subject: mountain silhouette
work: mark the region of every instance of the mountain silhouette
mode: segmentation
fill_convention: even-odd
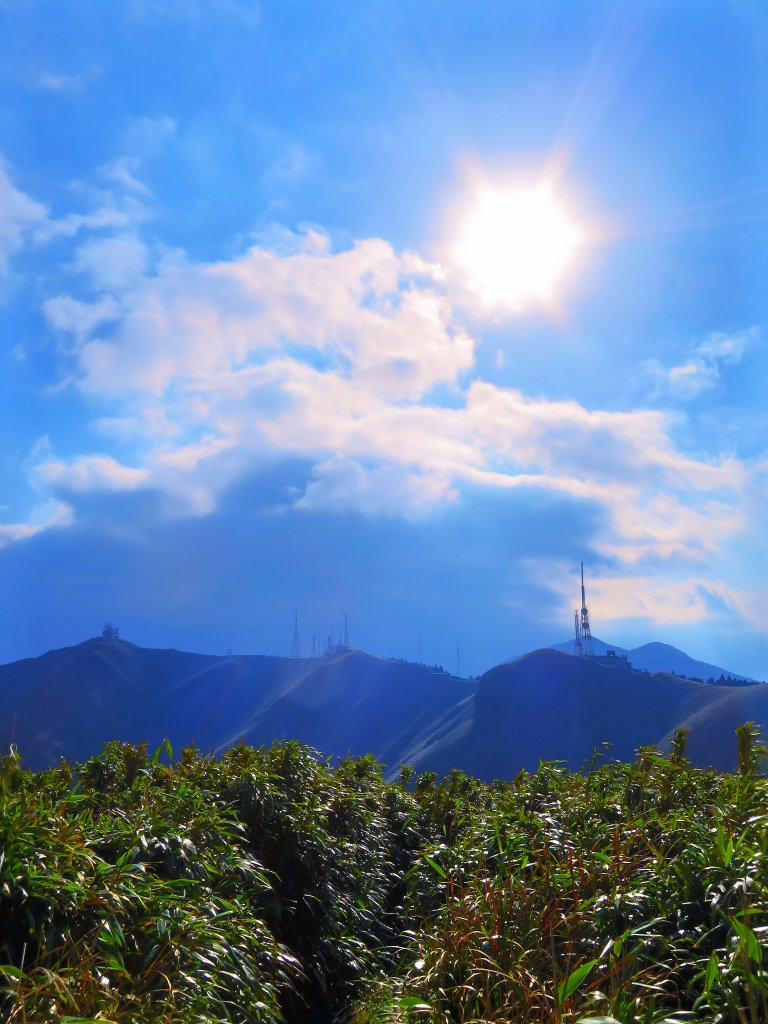
[[[736,763],[735,727],[751,720],[765,731],[768,724],[768,685],[729,687],[689,681],[667,673],[651,674],[620,666],[607,667],[551,649],[539,650],[490,670],[478,680],[464,680],[422,665],[381,659],[353,650],[315,660],[259,656],[217,656],[143,648],[116,638],[100,638],[0,667],[0,746],[16,743],[25,765],[40,769],[63,758],[77,763],[99,752],[104,742],[114,739],[157,746],[167,736],[176,750],[192,741],[204,751],[218,752],[242,740],[258,746],[279,739],[298,739],[328,756],[374,754],[394,775],[402,762],[442,774],[455,768],[488,780],[513,775],[522,768],[535,769],[540,760],[562,760],[574,769],[586,764],[603,743],[610,743],[609,756],[629,760],[641,744],[667,748],[676,726],[690,727],[689,754],[695,764],[729,771]]]
[[[441,738],[411,755],[416,769],[429,768],[443,774],[454,766],[485,779],[508,778],[521,768],[535,770],[540,760],[561,760],[573,769],[583,766],[608,743],[608,757],[629,761],[639,746],[653,745],[668,751],[674,730],[681,726],[689,727],[688,756],[699,766],[731,771],[736,763],[735,727],[752,720],[765,732],[768,724],[768,686],[726,687],[691,681],[666,673],[648,674],[619,666],[609,667],[546,648],[493,668],[480,679],[471,717],[457,723],[453,736]]]
[[[389,764],[401,764],[403,750],[413,745],[424,731],[433,732],[444,715],[474,695],[477,684],[419,665],[378,659],[361,652],[348,651],[323,659],[300,659],[259,656],[214,656],[143,648],[116,638],[97,638],[38,657],[0,666],[0,745],[16,744],[28,766],[40,767],[56,763],[61,756],[72,762],[89,758],[109,739],[157,744],[168,736],[175,748],[194,742],[203,751],[218,751],[241,740],[258,745],[277,739],[298,739],[325,753],[343,755],[373,753]]]

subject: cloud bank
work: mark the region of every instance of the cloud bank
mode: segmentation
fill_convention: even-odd
[[[65,277],[71,286],[48,296],[42,311],[57,340],[64,377],[91,409],[92,450],[56,455],[56,439],[35,459],[30,479],[51,512],[37,524],[3,526],[4,541],[21,540],[48,526],[70,523],[77,496],[98,492],[158,491],[173,515],[210,515],[227,489],[269,460],[299,457],[313,465],[303,487],[285,494],[285,506],[424,520],[477,486],[510,496],[520,489],[589,504],[600,511],[602,528],[591,545],[609,564],[641,570],[665,562],[693,567],[703,565],[749,525],[743,508],[748,468],[734,457],[704,458],[683,451],[675,441],[680,416],[660,409],[602,410],[524,393],[478,376],[475,339],[463,321],[461,305],[443,268],[380,238],[364,238],[339,251],[322,232],[282,233],[278,248],[259,243],[231,258],[205,263],[151,244],[140,235],[150,194],[140,180],[138,163],[118,158],[101,171],[109,187],[93,192],[93,210],[56,219],[0,176],[6,211],[0,215],[0,256],[7,260],[35,231],[38,244],[66,237],[72,246]],[[668,386],[688,395],[711,385],[722,365],[738,360],[754,338],[754,331],[731,335],[713,334],[682,364],[667,372]],[[659,615],[705,615],[698,575],[670,591]],[[630,610],[619,574],[604,594],[606,603]]]

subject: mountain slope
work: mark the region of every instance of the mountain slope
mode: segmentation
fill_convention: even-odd
[[[696,764],[728,771],[736,764],[735,727],[748,720],[757,722],[765,734],[768,723],[768,687],[725,688],[684,680],[668,674],[652,675],[616,667],[605,667],[546,648],[495,668],[482,676],[470,720],[463,721],[463,729],[413,752],[412,761],[418,769],[428,767],[443,773],[454,766],[485,779],[508,778],[522,767],[534,770],[540,760],[564,760],[571,768],[581,767],[604,742],[610,743],[608,757],[629,760],[640,745],[668,746],[673,730],[681,724],[690,727],[689,751]]]
[[[216,657],[169,650],[146,650],[122,640],[98,638],[35,658],[0,667],[0,745],[16,743],[30,767],[55,763],[62,756],[75,762],[93,755],[109,738],[157,745],[167,736],[176,748],[193,741],[203,750],[220,749],[242,739],[258,745],[280,738],[297,739],[330,754],[372,753],[390,765],[400,763],[402,751],[453,707],[475,694],[476,683],[455,679],[422,666],[385,661],[352,650],[331,659],[293,659],[259,656]]]
[[[457,768],[486,780],[514,775],[522,768],[535,769],[540,760],[562,760],[577,769],[605,742],[612,744],[608,756],[630,760],[639,745],[667,745],[677,725],[690,727],[689,751],[696,764],[729,770],[736,763],[735,727],[752,720],[768,733],[768,686],[722,687],[694,682],[663,673],[649,674],[619,667],[606,667],[545,648],[490,670],[478,681],[461,680],[414,664],[386,661],[352,650],[331,658],[310,660],[255,656],[217,657],[166,650],[147,650],[123,641],[100,638],[0,668],[0,750],[15,741],[28,767],[46,767],[63,756],[72,761],[86,760],[111,739],[149,743],[152,749],[168,736],[175,749],[192,742],[204,750],[220,750],[241,740],[260,746],[281,738],[300,740],[327,755],[372,753],[395,773],[401,762],[441,773]]]

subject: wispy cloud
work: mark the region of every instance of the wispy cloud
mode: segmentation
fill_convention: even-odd
[[[139,282],[147,269],[148,261],[148,249],[135,235],[125,234],[102,238],[90,239],[77,248],[73,265],[76,270],[86,275],[95,290],[112,291],[120,292]]]
[[[29,539],[48,530],[58,528],[65,528],[72,525],[74,518],[71,506],[59,500],[49,499],[34,509],[28,520],[24,522],[10,523],[0,523],[0,548],[5,547],[13,543]]]
[[[80,456],[67,462],[57,459],[51,455],[38,463],[35,468],[35,474],[38,480],[46,484],[57,486],[73,493],[79,493],[102,490],[115,491],[133,490],[145,484],[149,473],[144,469],[135,469],[121,465],[113,458],[103,455]]]
[[[34,87],[39,90],[61,93],[77,94],[85,90],[88,86],[99,74],[99,69],[92,67],[75,73],[69,73],[55,72],[48,70],[40,72],[34,80]]]
[[[713,333],[703,342],[690,350],[684,362],[668,368],[663,367],[657,360],[648,365],[659,386],[680,398],[692,399],[704,392],[716,388],[721,379],[722,367],[738,363],[748,349],[760,341],[761,333],[756,326],[732,333]]]
[[[48,222],[48,212],[43,204],[36,201],[14,185],[4,159],[0,155],[0,278],[8,272],[11,257]]]
[[[165,114],[155,116],[143,116],[132,119],[122,133],[122,145],[124,152],[130,154],[131,160],[141,159],[154,152],[176,134],[178,126],[177,120]]]
[[[265,184],[275,186],[296,186],[312,174],[318,166],[318,157],[299,143],[292,143],[283,154],[274,160],[263,174],[262,179]]]

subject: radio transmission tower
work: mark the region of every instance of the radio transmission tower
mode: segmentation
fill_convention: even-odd
[[[593,655],[593,647],[588,608],[586,607],[584,580],[583,565],[581,561],[581,612],[575,611],[575,655],[581,657]]]
[[[298,613],[296,609],[295,613],[294,630],[291,652],[291,658],[295,658],[297,659],[301,657],[300,642],[298,627]]]

